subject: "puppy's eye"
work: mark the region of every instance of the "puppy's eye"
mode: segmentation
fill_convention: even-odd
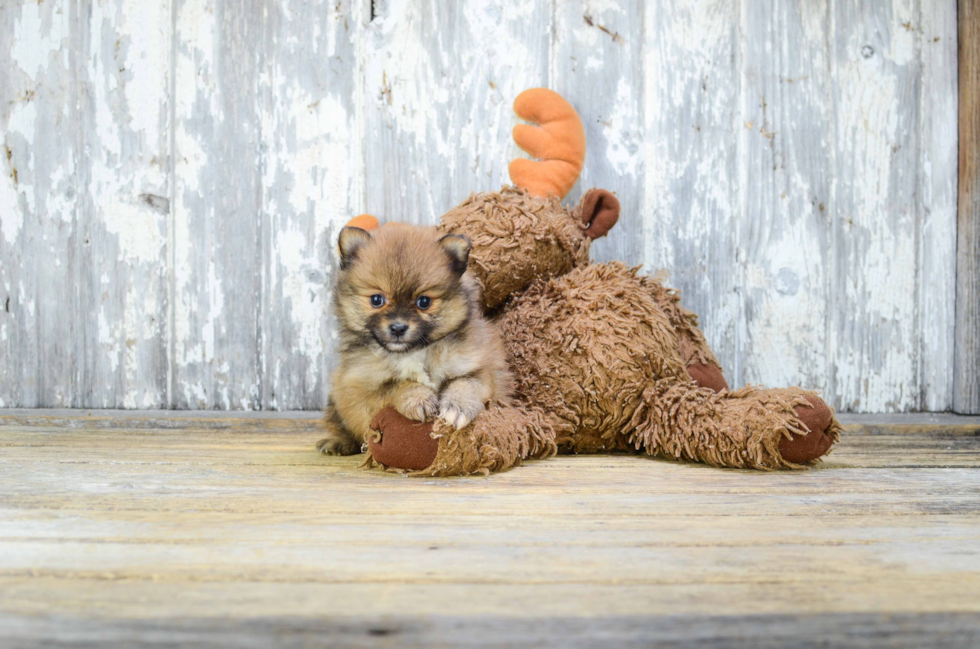
[[[417,307],[422,310],[425,310],[431,306],[431,298],[427,296],[420,296],[416,301]]]
[[[380,294],[375,294],[370,297],[370,303],[372,307],[377,308],[384,306],[385,302],[384,296]]]

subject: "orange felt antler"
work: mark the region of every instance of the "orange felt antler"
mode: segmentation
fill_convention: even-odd
[[[535,196],[546,197],[552,194],[563,197],[572,189],[583,167],[586,149],[585,131],[576,110],[556,92],[543,88],[534,88],[522,92],[514,101],[514,111],[520,118],[533,122],[538,126],[519,124],[513,130],[513,139],[520,148],[533,156],[536,160],[516,159],[509,164],[509,171],[512,182]]]

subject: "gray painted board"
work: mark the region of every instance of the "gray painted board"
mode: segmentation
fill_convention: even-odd
[[[738,280],[743,302],[738,354],[742,361],[735,383],[828,385],[827,322],[835,301],[828,295],[833,172],[832,165],[833,110],[831,98],[833,79],[825,40],[832,24],[828,6],[817,3],[786,3],[776,0],[744,6],[741,21],[745,36],[742,46],[740,149],[742,200],[738,234],[742,274]]]
[[[76,374],[81,359],[75,345],[73,316],[78,308],[80,204],[77,168],[81,159],[78,107],[76,103],[79,36],[77,15],[68,1],[43,3],[3,3],[0,7],[0,76],[0,129],[2,133],[4,174],[0,174],[0,284],[4,309],[0,323],[0,405],[74,405],[78,400]]]
[[[643,264],[644,236],[642,231],[644,192],[643,106],[645,82],[642,65],[644,41],[643,2],[634,0],[611,3],[590,0],[585,2],[557,2],[550,87],[567,97],[582,97],[586,102],[602,107],[595,111],[581,111],[587,139],[587,154],[583,171],[576,186],[566,199],[567,204],[576,204],[586,190],[592,187],[610,188],[616,191],[621,204],[622,222],[593,247],[593,257],[598,260],[621,260],[632,265]]]
[[[835,6],[833,20],[838,33],[831,54],[835,80],[832,93],[836,116],[833,133],[835,190],[831,200],[832,219],[831,240],[832,251],[830,295],[835,307],[830,326],[830,356],[849,359],[847,363],[835,363],[830,381],[842,409],[865,410],[869,402],[889,411],[915,409],[917,398],[915,364],[918,341],[915,321],[916,245],[916,136],[919,84],[914,3],[908,1]]]
[[[568,203],[592,185],[616,190],[624,206],[621,223],[594,250],[596,259],[621,259],[666,277],[696,312],[732,383],[797,384],[821,390],[840,409],[863,412],[949,409],[953,405],[956,262],[957,100],[956,1],[891,0],[878,3],[634,0],[628,2],[480,0],[449,3],[432,0],[172,0],[163,3],[53,0],[0,6],[0,361],[0,407],[316,409],[324,402],[335,339],[329,304],[336,234],[349,217],[366,210],[384,219],[428,224],[472,191],[493,190],[508,181],[507,162],[520,153],[510,140],[512,99],[524,88],[545,84],[564,94],[581,112],[589,141],[585,170]]]
[[[175,141],[173,232],[173,319],[172,404],[179,408],[260,408],[262,248],[262,100],[260,86],[267,78],[265,40],[268,23],[262,2],[176,0],[174,121]]]
[[[921,88],[918,113],[919,151],[917,188],[917,261],[919,272],[917,279],[918,375],[919,409],[933,411],[944,410],[951,406],[955,383],[951,358],[957,356],[954,329],[955,317],[936,316],[947,313],[956,300],[956,265],[957,225],[951,214],[956,211],[957,199],[957,116],[957,8],[954,2],[929,3],[921,2],[919,28]],[[973,341],[980,340],[980,321],[974,328]],[[975,341],[973,353],[980,353]]]
[[[270,13],[266,48],[268,59],[265,76],[259,76],[263,104],[262,151],[263,159],[262,238],[263,243],[260,381],[262,407],[321,409],[330,365],[328,352],[332,346],[329,290],[335,237],[350,215],[364,208],[358,192],[363,185],[357,147],[350,146],[358,127],[354,99],[358,82],[354,36],[361,6],[347,2],[290,0]]]
[[[70,405],[118,408],[160,407],[166,403],[168,287],[167,255],[170,183],[169,155],[170,69],[170,3],[82,2],[75,4],[74,38],[76,122],[74,128],[79,154],[74,160],[76,184],[73,280],[76,285],[72,315],[59,308],[58,316],[71,321],[75,381]]]
[[[740,219],[740,176],[745,163],[739,158],[740,119],[739,96],[739,19],[737,2],[713,0],[695,5],[663,0],[644,5],[645,43],[643,76],[645,116],[644,204],[641,229],[627,221],[623,226],[643,233],[645,269],[662,274],[670,285],[681,290],[685,306],[699,315],[708,342],[726,370],[727,379],[734,385],[741,371],[737,340],[740,311],[738,226]]]

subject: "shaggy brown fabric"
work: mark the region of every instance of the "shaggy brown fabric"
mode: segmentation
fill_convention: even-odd
[[[584,235],[584,226],[562,207],[557,198],[537,198],[516,187],[504,187],[500,192],[474,194],[442,217],[440,228],[443,232],[466,235],[471,241],[470,270],[482,285],[485,308],[493,309],[537,278],[564,274],[577,265],[588,263],[590,239]]]
[[[646,388],[629,424],[629,441],[636,449],[670,458],[700,461],[714,466],[757,469],[800,468],[804,462],[794,462],[782,456],[778,447],[782,438],[808,434],[804,424],[797,415],[796,407],[810,405],[806,397],[813,395],[798,388],[767,390],[750,387],[720,394],[679,381],[660,380]],[[836,442],[838,433],[835,427],[830,433]]]
[[[557,451],[556,438],[562,431],[566,436],[571,433],[566,426],[538,409],[494,404],[469,426],[458,431],[440,421],[420,423],[406,418],[392,408],[384,409],[373,421],[383,433],[380,440],[370,440],[369,445],[369,456],[364,466],[371,467],[377,463],[383,467],[407,470],[412,476],[433,476],[487,474],[504,470],[520,464],[523,459],[552,457]]]
[[[665,376],[687,378],[683,362],[678,354],[673,328],[644,286],[648,279],[636,276],[636,270],[617,262],[579,267],[563,276],[536,282],[510,304],[498,322],[511,355],[511,364],[516,380],[516,398],[540,407],[572,425],[575,432],[572,438],[560,442],[570,450],[584,452],[623,447],[616,438],[619,427],[628,420],[643,387],[651,381]]]
[[[438,476],[480,474],[485,475],[519,465],[523,459],[533,458],[540,459],[551,457],[557,453],[556,437],[571,433],[563,423],[548,415],[538,408],[495,404],[483,413],[468,427],[458,431],[437,421],[434,434],[439,440],[439,449],[435,459],[427,469],[411,474],[421,476]]]
[[[433,435],[440,440],[435,460],[416,475],[456,475],[497,471],[517,465],[525,457],[547,457],[557,450],[580,453],[632,449],[670,458],[700,461],[716,466],[763,469],[798,468],[817,460],[839,436],[839,429],[820,398],[799,389],[765,390],[750,387],[728,392],[722,378],[721,391],[699,386],[689,376],[700,368],[720,373],[715,363],[685,365],[681,355],[676,321],[689,340],[704,344],[693,315],[678,307],[675,293],[619,262],[578,266],[562,276],[539,279],[508,303],[497,321],[506,344],[517,383],[514,407],[493,406],[468,427],[456,432],[437,423]],[[711,351],[692,344],[695,360],[701,354],[713,361]],[[396,460],[391,465],[414,468]]]

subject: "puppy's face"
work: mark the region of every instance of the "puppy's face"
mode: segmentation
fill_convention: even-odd
[[[466,323],[473,296],[469,295],[461,280],[467,265],[470,245],[465,237],[454,235],[440,236],[434,229],[397,224],[389,224],[371,233],[357,228],[344,228],[339,237],[341,269],[335,294],[336,311],[344,331],[365,343],[373,342],[390,352],[399,353],[421,348],[454,332]]]

